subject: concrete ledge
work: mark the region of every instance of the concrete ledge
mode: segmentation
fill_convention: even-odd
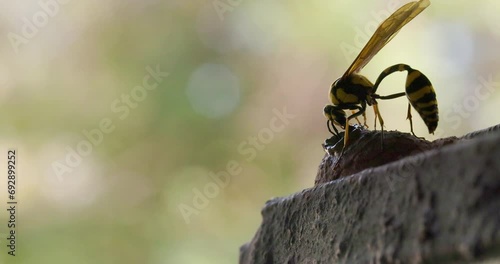
[[[366,169],[356,174],[318,185],[291,196],[268,201],[262,211],[263,221],[254,238],[240,249],[240,263],[401,263],[457,263],[488,258],[500,258],[500,125],[487,131],[472,134],[445,146],[425,151],[379,167]],[[332,169],[326,166],[326,174]]]

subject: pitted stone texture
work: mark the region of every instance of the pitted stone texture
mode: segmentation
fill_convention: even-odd
[[[468,140],[459,140],[453,144],[414,155],[386,165],[371,169],[308,189],[288,197],[274,199],[268,202],[262,211],[263,221],[253,240],[240,248],[240,264],[258,263],[268,264],[275,263],[458,263],[487,256],[500,257],[500,133],[495,129],[493,132],[470,136]]]

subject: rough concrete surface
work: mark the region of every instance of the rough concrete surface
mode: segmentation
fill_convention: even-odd
[[[326,183],[328,173],[333,174],[333,164],[322,164],[319,174],[326,174],[325,183],[317,182],[316,186],[293,195],[268,201],[262,211],[263,222],[252,240],[240,248],[240,264],[255,263],[269,264],[276,263],[468,263],[472,261],[494,259],[492,263],[500,259],[500,130],[498,126],[486,131],[478,132],[444,144],[438,143],[429,148],[396,161],[381,166],[368,168],[349,176],[344,175]],[[342,159],[351,157],[345,153]]]

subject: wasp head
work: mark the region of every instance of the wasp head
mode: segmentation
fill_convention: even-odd
[[[340,108],[336,106],[330,105],[326,105],[324,108],[324,114],[326,118],[336,125],[340,126],[340,127],[344,128],[346,121],[346,115],[344,111]]]

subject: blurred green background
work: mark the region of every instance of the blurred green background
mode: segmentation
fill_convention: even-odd
[[[312,186],[323,152],[320,144],[329,136],[322,113],[331,83],[345,71],[379,23],[406,1],[324,1],[247,1],[243,0],[191,1],[172,0],[162,1],[70,1],[43,0],[39,1],[2,1],[0,31],[3,38],[0,47],[1,155],[6,161],[6,148],[18,148],[18,245],[16,258],[6,255],[5,239],[1,240],[0,263],[237,263],[240,246],[251,240],[261,221],[260,210],[269,198],[288,195]],[[416,134],[430,139],[463,134],[500,123],[498,112],[500,97],[499,23],[500,3],[496,1],[462,1],[436,1],[397,35],[361,72],[373,81],[388,66],[402,62],[422,71],[433,83],[438,97],[441,121],[435,135],[428,135],[421,119],[415,115]],[[410,131],[406,116],[406,99],[381,101],[380,108],[388,130]],[[388,94],[403,91],[406,75],[399,72],[382,83],[379,93]],[[8,231],[6,213],[1,213],[0,232],[4,238]],[[373,110],[367,109],[368,124],[373,128]],[[7,195],[5,191],[0,200],[5,206]],[[6,190],[5,180],[0,183],[0,190]],[[288,119],[277,113],[287,111]]]

